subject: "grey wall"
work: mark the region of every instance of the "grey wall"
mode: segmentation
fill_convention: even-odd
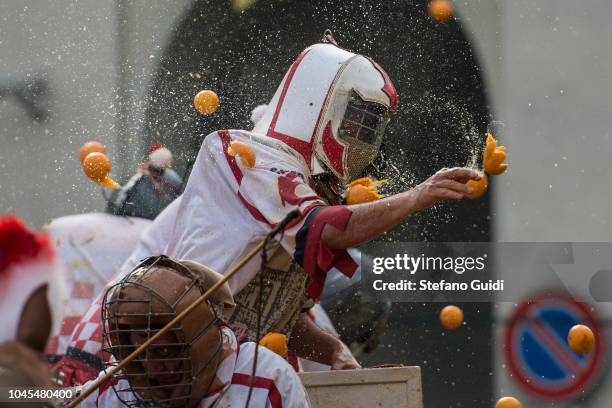
[[[44,75],[49,87],[49,116],[45,121],[34,122],[15,98],[0,98],[0,212],[16,212],[33,225],[41,225],[58,216],[104,209],[104,203],[99,189],[83,175],[77,158],[78,150],[84,142],[93,139],[106,143],[113,166],[113,177],[123,182],[132,174],[143,157],[141,128],[147,89],[162,48],[172,33],[174,21],[191,1],[134,0],[98,1],[67,0],[55,2],[0,1],[0,78],[4,81],[20,80],[30,74]]]
[[[498,241],[610,241],[612,237],[612,208],[609,204],[612,198],[612,178],[607,167],[612,151],[610,136],[612,121],[612,25],[612,2],[601,0],[578,2],[567,0],[505,0],[493,2],[472,1],[461,4],[460,12],[469,27],[480,55],[496,114],[494,119],[503,123],[502,131],[498,135],[508,147],[510,168],[507,173],[494,179],[492,217],[494,235]],[[494,308],[497,322],[494,354],[497,395],[515,395],[522,399],[524,406],[609,407],[611,377],[607,375],[602,378],[597,388],[582,402],[552,405],[535,400],[524,394],[509,375],[502,355],[504,323],[517,305],[502,302]],[[564,284],[577,288],[583,288],[593,271],[577,271],[565,277]],[[518,300],[552,283],[530,279],[525,285],[525,292],[514,294]],[[606,325],[612,320],[612,307],[608,304],[597,304],[597,310]],[[610,328],[606,326],[607,338],[612,334]],[[513,276],[500,276],[509,280]]]
[[[493,221],[496,238],[501,241],[609,241],[612,237],[612,209],[608,203],[612,195],[612,179],[605,166],[612,151],[610,136],[612,97],[612,28],[609,23],[612,13],[612,3],[601,0],[578,2],[567,0],[510,0],[504,1],[474,0],[458,4],[459,17],[470,32],[483,68],[495,115],[494,120],[502,122],[501,131],[498,135],[508,147],[510,168],[506,174],[495,179]]]
[[[36,124],[12,98],[0,99],[0,211],[15,211],[37,226],[56,216],[102,208],[98,191],[82,174],[76,153],[82,142],[95,138],[107,144],[112,155],[114,151],[116,100],[115,86],[114,25],[113,2],[86,1],[38,2],[0,1],[0,75],[4,81],[21,79],[28,75],[41,74],[48,81],[50,110],[48,120]]]
[[[612,2],[605,0],[573,1],[569,0],[503,1],[502,34],[503,93],[499,101],[499,117],[506,125],[504,135],[510,154],[511,169],[499,185],[496,212],[492,215],[497,221],[497,231],[499,240],[564,241],[608,241],[612,239],[612,207],[609,203],[612,196],[612,177],[608,168],[612,146],[610,135],[612,120],[612,25]]]

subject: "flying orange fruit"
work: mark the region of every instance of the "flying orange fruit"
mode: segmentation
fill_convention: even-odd
[[[217,109],[219,105],[219,98],[216,93],[211,90],[202,90],[195,95],[193,103],[195,108],[201,113],[207,115],[214,113]]]
[[[568,343],[572,349],[572,350],[581,355],[588,354],[592,350],[595,343],[595,337],[591,329],[584,325],[574,325],[570,330],[568,334]]]
[[[106,148],[102,143],[95,141],[89,141],[83,145],[79,151],[79,159],[82,164],[85,158],[85,157],[91,153],[96,152],[98,152],[106,154]]]
[[[387,181],[378,181],[374,180],[369,177],[364,177],[353,181],[349,185],[346,192],[346,202],[348,205],[365,203],[378,200],[384,197],[384,196],[378,193],[378,188]]]
[[[259,344],[264,347],[265,347],[274,352],[282,357],[286,357],[288,354],[287,338],[284,334],[276,332],[269,332],[260,340]]]
[[[441,23],[446,23],[452,18],[453,14],[453,3],[449,0],[433,0],[429,2],[428,11],[430,15],[436,22]]]
[[[463,311],[458,307],[454,305],[448,305],[441,310],[440,315],[440,320],[443,327],[449,330],[454,330],[458,328],[462,325],[464,316]]]
[[[227,149],[227,153],[231,156],[238,156],[241,162],[245,167],[249,168],[253,168],[256,163],[256,156],[252,148],[246,143],[238,141],[232,141]]]
[[[83,161],[82,165],[85,175],[95,182],[107,188],[117,189],[121,186],[117,183],[108,176],[112,168],[111,162],[105,154],[100,152],[94,152],[87,155]]]
[[[503,162],[506,160],[506,146],[497,146],[497,141],[490,133],[486,133],[487,138],[486,145],[483,155],[483,163],[485,171],[491,175],[499,175],[505,172],[508,168],[508,164]]]
[[[521,402],[517,399],[513,397],[503,397],[496,402],[495,408],[522,408],[522,406]]]
[[[475,199],[479,198],[487,191],[488,187],[488,179],[485,173],[480,172],[480,176],[481,176],[480,180],[469,180],[466,184],[474,189],[474,192],[465,194],[466,197],[470,199]]]

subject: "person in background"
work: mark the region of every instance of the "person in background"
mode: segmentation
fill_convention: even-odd
[[[267,261],[263,266],[260,259],[252,259],[228,282],[237,306],[227,322],[237,335],[257,342],[264,333],[277,332],[287,336],[289,351],[299,357],[338,369],[353,369],[361,367],[344,342],[317,327],[307,313],[321,297],[328,272],[335,268],[350,279],[359,266],[347,251],[375,239],[414,214],[445,200],[460,200],[473,191],[465,182],[481,178],[477,171],[466,168],[442,169],[413,189],[375,201],[341,206],[340,199],[350,183],[359,179],[378,155],[387,124],[398,106],[398,95],[386,72],[370,58],[342,49],[327,32],[324,41],[306,48],[293,63],[261,117],[252,130],[222,129],[209,134],[204,140],[183,194],[163,211],[144,232],[134,252],[118,272],[119,280],[144,256],[162,253],[177,259],[186,258],[208,265],[224,275],[282,222],[297,213],[281,234],[276,234],[267,251]],[[72,335],[71,347],[95,354],[102,349],[101,305],[98,298],[83,316]],[[57,370],[75,372],[70,361],[58,362]],[[259,310],[260,284],[265,281],[263,313]],[[72,376],[65,385],[72,385],[78,376]]]
[[[165,208],[181,194],[183,186],[183,179],[171,168],[173,159],[172,152],[162,144],[152,144],[148,150],[149,160],[140,166],[136,174],[121,188],[113,191],[108,201],[106,212],[116,215],[153,219]]]

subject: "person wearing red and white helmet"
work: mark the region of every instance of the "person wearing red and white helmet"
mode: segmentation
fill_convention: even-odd
[[[330,366],[334,369],[358,368],[359,364],[340,340],[318,329],[305,313],[321,295],[328,271],[335,268],[351,278],[358,266],[347,250],[376,238],[414,213],[430,207],[438,201],[463,198],[470,190],[466,182],[480,177],[477,172],[465,168],[443,169],[414,189],[367,204],[339,205],[339,198],[348,183],[358,178],[377,155],[382,142],[386,125],[397,108],[398,96],[387,73],[368,57],[343,49],[327,33],[324,42],[305,48],[290,67],[268,106],[260,112],[253,130],[217,130],[205,138],[183,194],[160,214],[144,233],[135,251],[119,272],[119,277],[131,270],[144,256],[162,253],[174,258],[190,259],[205,264],[222,273],[227,272],[279,223],[296,210],[300,213],[276,239],[277,246],[269,251],[269,264],[260,272],[260,259],[251,260],[229,283],[237,306],[228,323],[237,334],[256,341],[258,274],[262,273],[267,286],[261,332],[281,332],[289,337],[289,347],[298,355]],[[84,317],[82,326],[74,331],[73,343],[101,347],[101,327],[98,321],[100,302],[96,302]],[[98,324],[97,331],[85,330],[93,324]]]
[[[54,326],[60,325],[65,292],[62,266],[55,254],[47,235],[35,232],[27,227],[21,219],[13,215],[0,216],[0,321],[2,325],[0,332],[0,386],[51,386],[47,370],[42,361],[42,353]]]
[[[148,160],[140,166],[136,174],[121,188],[113,191],[107,204],[107,212],[117,215],[154,219],[157,215],[181,194],[183,185],[183,180],[172,168],[173,157],[171,151],[162,144],[157,143],[150,146],[148,150]]]

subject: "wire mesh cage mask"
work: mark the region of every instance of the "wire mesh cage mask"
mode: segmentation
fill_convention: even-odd
[[[121,371],[117,379],[127,381],[113,381],[113,388],[120,400],[127,406],[190,407],[196,406],[208,390],[214,378],[221,354],[222,337],[218,316],[210,303],[203,302],[177,325],[155,342]],[[102,308],[103,334],[105,350],[111,353],[116,361],[110,364],[116,364],[126,357],[198,298],[205,290],[187,268],[165,257],[153,257],[146,260],[105,293]]]
[[[379,103],[363,100],[354,90],[350,95],[346,110],[338,131],[340,139],[346,143],[347,147],[346,159],[347,163],[347,172],[351,180],[355,179],[361,176],[364,169],[376,158],[383,140],[385,129],[390,119],[390,114],[386,106]]]

